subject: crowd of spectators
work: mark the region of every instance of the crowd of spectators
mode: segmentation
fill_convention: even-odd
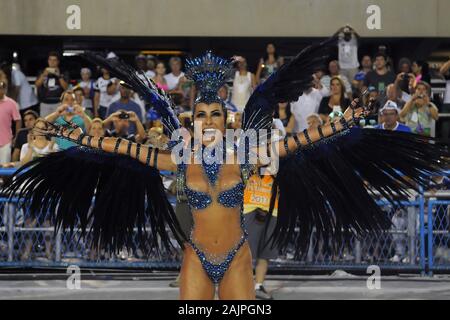
[[[68,121],[75,123],[92,136],[111,136],[125,138],[132,141],[164,147],[167,142],[159,115],[134,92],[111,75],[107,69],[83,66],[79,73],[79,79],[69,79],[68,73],[60,68],[60,55],[56,52],[49,52],[46,66],[37,77],[33,88],[17,63],[0,72],[0,167],[19,167],[34,159],[56,151],[73,147],[75,143],[60,139],[50,139],[41,133],[46,129],[47,122],[64,123]],[[283,135],[295,134],[309,128],[315,128],[340,116],[353,98],[363,97],[362,103],[374,106],[376,113],[361,122],[362,126],[386,130],[394,130],[430,136],[435,123],[439,118],[439,111],[432,99],[428,64],[421,60],[412,61],[406,57],[399,59],[396,69],[382,45],[371,55],[364,54],[358,61],[358,50],[359,36],[351,27],[347,26],[338,30],[338,58],[331,60],[323,70],[318,70],[313,76],[313,86],[302,94],[297,100],[289,103],[279,103],[274,112],[274,127],[280,129]],[[279,55],[274,44],[268,44],[256,68],[256,73],[251,72],[244,56],[237,60],[235,73],[218,92],[228,110],[228,127],[236,129],[241,127],[242,112],[253,90],[284,64],[285,58]],[[183,60],[176,55],[168,60],[168,65],[152,56],[139,54],[135,58],[135,67],[171,96],[181,123],[184,127],[191,128],[192,109],[197,93],[193,82],[187,79],[183,71]],[[446,90],[441,112],[448,113],[450,109],[450,60],[441,66],[439,72],[446,80]],[[449,139],[450,125],[448,121],[442,124],[442,139]],[[31,242],[27,240],[23,259],[28,259]],[[113,59],[118,56],[110,52],[107,57]],[[46,254],[50,254],[51,248],[46,244]],[[35,222],[27,220],[26,225],[30,226]]]
[[[69,79],[68,72],[60,68],[61,58],[57,52],[50,52],[44,69],[37,76],[34,89],[17,63],[0,72],[0,164],[7,167],[18,166],[27,154],[41,155],[50,150],[59,150],[71,147],[73,143],[56,139],[53,147],[42,152],[34,141],[42,141],[33,132],[32,128],[44,120],[59,123],[66,121],[74,122],[88,132],[99,134],[126,137],[139,142],[161,140],[163,130],[158,114],[134,92],[110,75],[108,70],[101,68],[96,70],[85,66],[80,70],[79,79]],[[365,104],[371,103],[377,113],[362,121],[361,125],[390,130],[403,130],[429,136],[433,134],[432,129],[439,116],[439,111],[431,96],[430,73],[427,62],[420,60],[412,61],[406,57],[399,59],[396,69],[386,52],[386,47],[380,46],[372,56],[365,53],[358,62],[358,51],[359,35],[349,25],[337,30],[337,59],[329,61],[326,69],[318,70],[314,75],[314,85],[295,101],[288,103],[280,103],[274,114],[284,133],[289,135],[329,121],[343,112],[353,98],[363,96]],[[255,75],[250,71],[245,57],[240,57],[235,65],[236,69],[228,84],[219,89],[218,95],[224,100],[229,113],[229,127],[234,128],[240,127],[241,114],[253,90],[283,65],[285,58],[279,54],[274,44],[268,44],[257,66]],[[183,73],[183,61],[179,56],[170,57],[168,65],[152,56],[138,54],[135,59],[135,67],[155,82],[157,86],[168,93],[173,99],[177,113],[183,116],[182,123],[189,126],[191,110],[197,93],[194,85]],[[448,112],[450,104],[450,60],[442,65],[439,71],[448,82],[442,108],[442,112]],[[442,138],[448,139],[450,124],[442,119]],[[107,57],[113,59],[117,57],[112,51]]]

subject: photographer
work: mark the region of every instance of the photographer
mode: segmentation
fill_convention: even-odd
[[[58,106],[60,96],[68,87],[68,75],[62,72],[59,67],[60,61],[58,53],[54,52],[50,52],[48,56],[48,67],[40,74],[35,82],[38,91],[38,95],[40,102],[40,116],[45,117],[56,110]]]
[[[91,122],[91,120],[87,114],[84,111],[80,104],[77,103],[75,95],[72,90],[66,90],[61,97],[61,105],[52,113],[45,118],[46,121],[53,122],[57,124],[65,124],[65,121],[72,122],[77,125],[85,132],[89,131]],[[74,146],[76,146],[76,144],[65,139],[57,138],[56,142],[58,146],[61,150],[64,150]]]
[[[347,25],[338,30],[338,31],[334,34],[338,36],[338,58],[340,69],[341,74],[350,79],[354,79],[355,75],[358,71],[359,64],[358,59],[358,44],[359,36],[351,26]]]
[[[415,75],[412,73],[400,72],[396,77],[395,82],[395,86],[400,89],[403,93],[409,94],[414,91],[415,82]]]
[[[136,113],[132,111],[119,110],[112,114],[106,119],[103,122],[104,126],[108,127],[112,122],[114,126],[114,129],[108,133],[108,136],[114,137],[118,137],[126,139],[135,142],[142,143],[146,137],[146,133],[144,128]],[[137,135],[129,133],[130,122],[135,124]]]
[[[119,86],[120,95],[120,99],[112,103],[109,107],[107,113],[107,117],[116,112],[122,110],[128,112],[134,112],[138,117],[138,119],[142,121],[142,111],[139,105],[135,102],[131,100],[132,92],[130,89],[122,85]],[[135,124],[131,122],[128,132],[131,134],[136,134],[137,129]]]
[[[430,101],[431,89],[428,83],[421,81],[416,84],[415,92],[411,99],[404,106],[400,113],[400,117],[405,120],[405,124],[410,127],[413,133],[429,136],[431,135],[431,126],[433,120],[438,120],[439,116],[437,107]]]

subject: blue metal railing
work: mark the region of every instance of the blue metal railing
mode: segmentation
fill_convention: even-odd
[[[326,270],[340,269],[365,271],[368,265],[376,264],[384,269],[397,270],[408,270],[425,274],[436,272],[450,272],[450,248],[449,233],[450,219],[449,215],[450,197],[438,200],[419,189],[419,193],[408,201],[403,202],[405,210],[394,209],[387,201],[379,200],[378,204],[383,207],[396,223],[392,229],[379,235],[369,235],[360,239],[351,239],[350,245],[343,245],[337,253],[331,254],[325,251],[322,241],[313,237],[308,254],[303,260],[294,260],[289,254],[271,262],[271,269],[292,269],[303,270],[307,269]],[[45,226],[41,220],[31,224],[25,211],[19,210],[16,205],[19,200],[0,197],[0,214],[3,213],[0,222],[0,267],[65,267],[71,264],[76,264],[82,267],[113,268],[138,268],[171,269],[179,267],[180,256],[158,255],[153,253],[148,257],[137,251],[127,255],[110,256],[95,252],[82,241],[69,237],[68,233],[60,230],[56,235],[52,226]],[[16,169],[0,169],[0,176],[8,176],[14,173]],[[52,257],[46,258],[45,254],[51,244]]]

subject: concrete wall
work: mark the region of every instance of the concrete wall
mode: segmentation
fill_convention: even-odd
[[[0,35],[67,35],[154,36],[279,36],[307,37],[326,36],[334,33],[337,28],[349,22],[364,37],[450,37],[450,0],[127,0],[0,0]],[[380,9],[380,29],[370,30],[366,23],[372,14],[366,12],[369,5],[377,5]],[[80,9],[80,29],[68,29],[67,20],[75,22],[66,11],[70,5],[78,5]]]

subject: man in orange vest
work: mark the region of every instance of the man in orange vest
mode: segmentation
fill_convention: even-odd
[[[278,258],[278,249],[272,248],[270,243],[267,243],[267,240],[273,231],[276,224],[276,220],[278,203],[278,199],[276,200],[273,212],[268,225],[267,233],[265,232],[266,222],[269,217],[269,210],[272,185],[274,180],[272,175],[252,175],[248,181],[244,194],[244,204],[245,226],[248,233],[248,240],[253,258],[256,262],[255,275],[255,279],[256,283],[255,287],[256,297],[261,299],[268,300],[273,299],[272,295],[266,291],[263,285],[264,280],[266,276],[268,268],[268,260]]]

